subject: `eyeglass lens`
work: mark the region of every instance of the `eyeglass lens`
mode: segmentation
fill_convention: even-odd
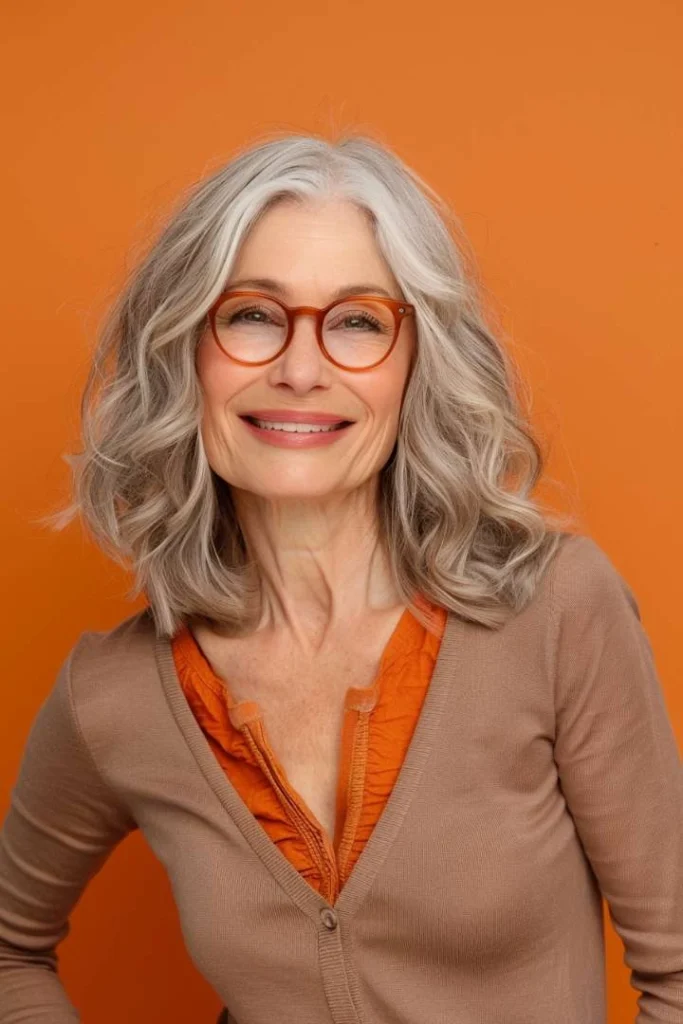
[[[368,299],[358,300],[353,299],[336,304],[327,314],[323,323],[323,342],[328,353],[337,362],[345,366],[356,368],[371,366],[381,360],[392,344],[396,327],[392,310],[381,303]],[[264,297],[227,296],[215,313],[215,329],[220,344],[229,355],[246,362],[259,362],[275,356],[284,343],[287,333],[287,320],[284,310],[276,303]]]

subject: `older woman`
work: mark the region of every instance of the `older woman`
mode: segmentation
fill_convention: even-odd
[[[82,633],[32,725],[0,843],[0,1022],[43,1019],[62,1024],[78,1016],[57,975],[55,946],[66,936],[71,909],[117,843],[138,827],[169,873],[189,952],[236,1024],[478,1023],[603,1024],[605,1013],[602,901],[604,895],[641,997],[639,1021],[683,1020],[683,781],[677,748],[635,596],[600,547],[585,534],[566,532],[529,496],[543,459],[515,396],[513,367],[486,326],[440,202],[418,177],[380,144],[354,136],[337,143],[297,136],[260,142],[196,187],[131,279],[107,322],[84,397],[84,449],[75,460],[77,500],[55,523],[63,526],[79,509],[104,550],[131,563],[149,605],[108,632]]]

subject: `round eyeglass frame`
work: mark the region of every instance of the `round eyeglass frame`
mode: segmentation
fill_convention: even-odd
[[[378,366],[387,359],[395,347],[404,317],[414,314],[414,306],[407,302],[382,296],[359,294],[336,300],[323,308],[308,306],[290,307],[281,301],[261,292],[228,289],[221,293],[208,312],[207,317],[214,340],[223,353],[234,362],[248,366],[261,366],[274,361],[286,350],[292,340],[296,318],[302,315],[314,316],[317,342],[325,358],[336,366],[348,372],[364,372]],[[392,312],[394,319],[394,335],[390,346],[385,354],[376,362],[368,366],[358,367],[350,367],[335,360],[326,350],[323,339],[322,330],[325,317],[335,307],[355,300],[370,300],[383,304]],[[283,310],[287,319],[287,331],[285,340],[277,353],[268,359],[254,362],[239,359],[227,352],[220,342],[214,319],[218,309],[227,296],[262,298],[275,303]]]

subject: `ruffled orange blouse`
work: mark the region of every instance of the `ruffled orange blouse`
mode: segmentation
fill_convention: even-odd
[[[254,701],[234,701],[229,690],[229,681],[216,675],[187,625],[179,630],[171,644],[177,675],[191,710],[231,783],[256,819],[284,855],[301,874],[330,904],[335,902],[385,806],[411,740],[430,681],[447,618],[447,611],[420,596],[416,600],[432,615],[435,632],[427,631],[407,607],[386,645],[375,680],[370,687],[350,687],[346,692],[336,804],[335,845],[300,796],[290,785],[265,733],[260,705]]]

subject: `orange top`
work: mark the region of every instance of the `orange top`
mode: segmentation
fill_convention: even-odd
[[[181,687],[196,718],[216,756],[244,803],[287,859],[328,902],[334,903],[384,808],[408,748],[428,687],[447,618],[446,610],[420,597],[418,602],[434,615],[436,634],[426,630],[407,607],[384,650],[376,679],[370,687],[350,687],[346,692],[336,804],[336,839],[334,845],[301,796],[291,787],[265,733],[260,706],[256,701],[234,701],[227,682],[215,674],[187,625],[172,640],[172,652]]]

